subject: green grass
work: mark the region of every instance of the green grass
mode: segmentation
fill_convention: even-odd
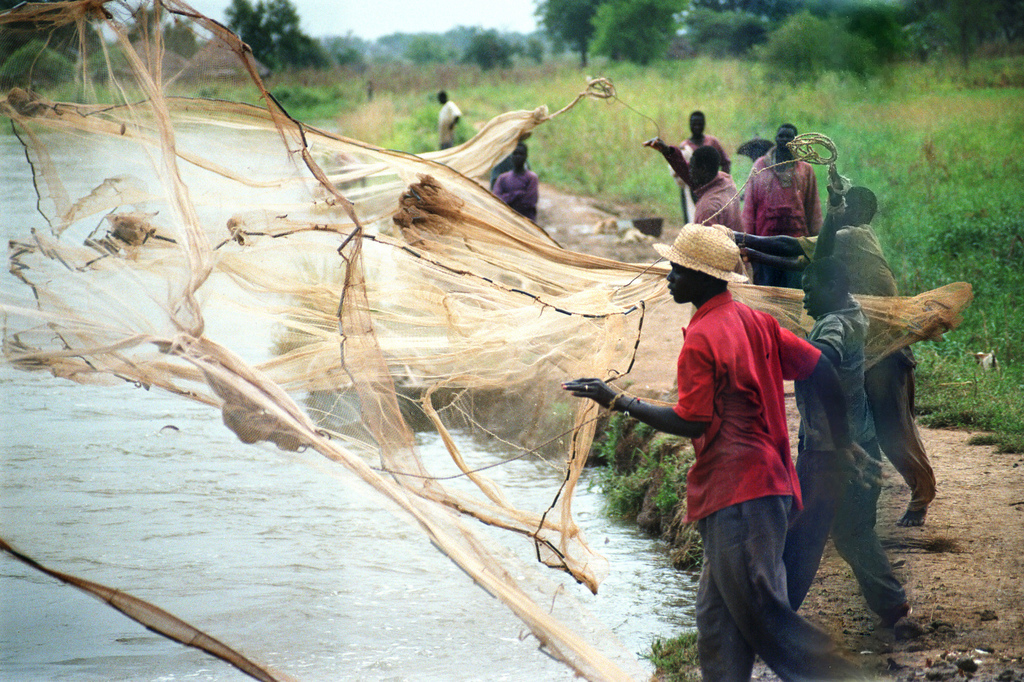
[[[706,111],[709,129],[731,150],[755,135],[771,138],[780,122],[794,122],[801,132],[820,132],[832,138],[839,149],[839,170],[877,193],[880,211],[873,221],[904,295],[913,295],[955,281],[971,282],[975,296],[960,327],[939,343],[920,343],[914,347],[921,364],[918,397],[924,423],[997,431],[1001,448],[1020,450],[1024,425],[1024,308],[1017,299],[1024,290],[1024,73],[1024,56],[974,60],[966,72],[954,61],[899,65],[874,78],[831,73],[794,85],[777,80],[758,63],[703,58],[659,63],[646,67],[595,60],[585,73],[570,61],[486,72],[466,65],[373,65],[366,71],[306,71],[275,75],[267,84],[294,117],[384,147],[420,153],[436,147],[436,91],[444,87],[464,111],[458,135],[467,140],[475,126],[504,111],[545,106],[556,112],[585,88],[587,75],[609,77],[616,86],[616,99],[582,101],[576,109],[537,129],[529,141],[531,166],[545,182],[566,191],[639,206],[645,213],[679,221],[678,191],[660,156],[640,144],[655,134],[673,143],[688,136],[688,113],[697,108]],[[973,352],[994,351],[1003,368],[1002,374],[979,378]],[[733,178],[742,185],[752,162],[734,154]],[[239,99],[239,92],[219,87],[202,95]],[[818,167],[820,188],[824,189],[824,168]],[[367,97],[367,84],[373,82],[374,97]]]
[[[939,343],[920,343],[914,347],[922,366],[918,399],[925,423],[998,431],[1002,448],[1019,449],[1024,420],[1021,374],[1024,363],[1024,309],[1017,301],[1024,283],[1024,58],[975,60],[968,72],[952,62],[899,65],[880,77],[864,79],[832,72],[796,86],[776,81],[757,63],[700,59],[660,63],[647,68],[594,62],[588,74],[612,78],[617,99],[581,102],[575,110],[539,128],[529,141],[531,166],[545,182],[567,191],[640,206],[648,213],[678,222],[678,192],[660,157],[640,145],[655,134],[674,143],[687,136],[689,111],[702,108],[708,116],[708,129],[731,150],[754,135],[771,138],[780,122],[794,122],[801,132],[821,132],[832,138],[839,149],[839,171],[876,192],[880,207],[874,223],[904,295],[913,295],[955,281],[971,282],[975,296],[960,327]],[[463,110],[467,126],[509,109],[561,108],[585,87],[585,74],[570,65],[547,64],[527,69],[483,74],[467,69],[401,75],[394,65],[390,75],[413,89],[384,89],[371,102],[344,109],[334,120],[344,133],[388,147],[420,151],[434,142],[435,84],[441,81]],[[1004,370],[997,378],[978,379],[972,352],[994,350]],[[732,173],[738,184],[744,182],[752,162],[736,155]],[[978,390],[978,399],[969,398],[976,381],[995,383]],[[819,167],[819,186],[824,191],[824,169]]]
[[[697,633],[695,629],[674,638],[668,639],[657,638],[652,643],[650,652],[645,657],[655,665],[657,674],[662,682],[699,682],[700,674],[697,668],[699,663],[697,651]]]

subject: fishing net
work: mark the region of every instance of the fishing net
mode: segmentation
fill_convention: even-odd
[[[31,169],[31,184],[8,191],[35,199],[38,223],[8,226],[10,274],[3,287],[5,361],[79,382],[130,382],[144,389],[158,388],[219,410],[224,423],[245,443],[269,442],[286,451],[311,449],[354,474],[414,520],[435,545],[525,622],[547,650],[589,679],[626,679],[635,674],[593,647],[577,626],[562,622],[507,570],[506,555],[481,533],[481,523],[509,531],[512,542],[530,543],[538,561],[567,573],[595,593],[608,566],[586,543],[572,515],[573,495],[593,439],[597,406],[587,401],[567,401],[558,383],[574,376],[627,377],[648,308],[667,299],[664,265],[624,263],[565,250],[541,229],[484,190],[488,173],[526,134],[590,98],[615,96],[608,81],[596,80],[560,111],[514,111],[495,117],[464,145],[418,156],[379,148],[294,121],[267,91],[248,47],[227,29],[176,0],[147,5],[79,0],[23,5],[0,16],[3,33],[2,112]],[[466,433],[506,439],[525,452],[560,452],[564,482],[546,509],[522,509],[460,453]],[[897,347],[953,327],[965,303],[931,291],[925,298],[869,301],[867,312],[888,322],[875,351]],[[809,327],[797,292],[737,285],[735,295],[796,329]],[[454,489],[432,473],[418,455],[414,431],[435,430],[475,492]],[[189,60],[165,48],[171,27],[188,29],[197,49]]]

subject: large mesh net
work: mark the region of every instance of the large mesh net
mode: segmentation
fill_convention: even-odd
[[[285,450],[310,449],[350,471],[413,519],[436,546],[522,619],[553,654],[590,679],[626,679],[632,675],[557,618],[506,570],[506,555],[482,536],[479,522],[509,531],[509,542],[533,543],[537,559],[596,591],[608,566],[586,543],[572,516],[573,494],[594,435],[596,406],[586,401],[566,402],[558,382],[573,376],[628,376],[648,308],[665,300],[664,265],[624,263],[565,250],[541,229],[494,198],[482,185],[489,171],[532,129],[569,113],[581,100],[613,94],[607,81],[595,81],[555,115],[545,107],[499,115],[461,146],[420,156],[382,149],[294,121],[266,90],[248,47],[224,27],[174,0],[145,5],[81,0],[23,5],[0,16],[5,59],[0,107],[31,168],[31,185],[9,190],[35,196],[38,222],[10,227],[10,275],[3,288],[4,354],[8,363],[81,382],[121,381],[168,391],[220,410],[224,423],[245,443],[270,442]],[[460,453],[460,438],[471,431],[509,440],[523,450],[561,452],[564,483],[547,509],[522,509]],[[872,352],[885,352],[954,327],[971,294],[965,284],[911,299],[863,299],[877,327]],[[476,485],[474,494],[452,489],[431,473],[418,456],[413,429],[437,430],[457,467]],[[739,285],[736,297],[773,314],[792,329],[810,328],[797,292]],[[164,49],[166,26],[186,24],[201,48],[188,62]],[[228,101],[201,97],[205,89],[229,83],[239,95]]]

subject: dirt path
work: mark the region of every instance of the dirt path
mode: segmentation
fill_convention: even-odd
[[[894,680],[971,678],[1004,682],[1024,682],[1024,454],[997,454],[992,447],[968,445],[972,432],[923,429],[923,436],[938,482],[938,492],[923,528],[903,528],[895,525],[909,498],[909,490],[897,472],[886,462],[877,528],[900,580],[905,584],[914,612],[893,630],[880,628],[861,596],[851,572],[830,545],[801,613],[818,623],[866,667]],[[594,226],[607,218],[628,219],[647,216],[641,208],[605,205],[590,199],[568,196],[543,185],[537,221],[567,248],[634,262],[651,262],[656,257],[649,241],[624,243],[613,235],[594,235]],[[631,391],[653,395],[672,394],[675,361],[681,339],[679,329],[687,321],[681,307],[665,306],[648,314],[634,370],[630,375]],[[662,241],[671,242],[682,223],[673,216],[667,217]],[[757,679],[776,679],[761,666],[756,673]],[[791,428],[795,428],[797,418],[795,406],[790,399]]]

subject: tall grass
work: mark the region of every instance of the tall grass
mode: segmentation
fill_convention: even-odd
[[[545,182],[564,190],[637,206],[637,210],[678,223],[678,192],[660,156],[640,144],[655,135],[675,143],[688,136],[688,113],[698,108],[707,114],[708,132],[718,136],[729,151],[753,136],[772,138],[779,124],[791,121],[803,132],[821,132],[832,138],[839,149],[839,171],[876,192],[880,207],[874,223],[904,294],[911,295],[954,281],[971,282],[976,297],[962,325],[939,343],[925,342],[914,347],[922,361],[919,398],[930,414],[956,412],[956,387],[976,380],[972,351],[994,351],[1004,370],[991,380],[1009,397],[998,419],[962,419],[959,423],[1024,435],[1024,315],[1017,300],[1024,287],[1024,57],[974,61],[969,72],[951,63],[905,64],[870,79],[832,73],[795,85],[777,78],[757,63],[706,59],[665,62],[646,67],[595,62],[588,74],[612,78],[618,98],[583,102],[575,110],[538,129],[529,141],[531,166]],[[586,74],[570,64],[549,63],[501,72],[484,72],[468,67],[375,67],[353,78],[375,82],[372,102],[361,89],[355,101],[339,101],[330,124],[345,134],[386,147],[421,153],[436,145],[436,91],[444,87],[465,113],[461,135],[468,139],[476,125],[503,111],[547,106],[554,112],[586,87]],[[731,173],[739,186],[745,181],[752,162],[736,155]],[[824,188],[824,169],[819,166],[819,187]]]

